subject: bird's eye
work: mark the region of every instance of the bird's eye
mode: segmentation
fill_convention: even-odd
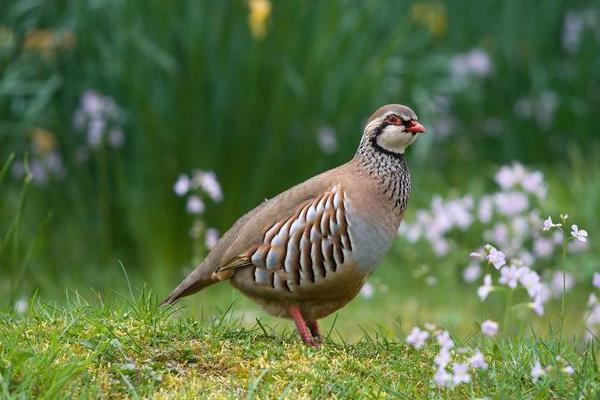
[[[402,124],[402,120],[396,115],[392,114],[388,116],[387,116],[386,120],[389,124],[396,125],[400,125]]]

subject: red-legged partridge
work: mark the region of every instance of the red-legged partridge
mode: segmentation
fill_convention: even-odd
[[[232,285],[261,305],[271,315],[293,319],[304,342],[314,346],[319,338],[317,321],[342,307],[357,295],[367,278],[391,247],[406,207],[411,188],[410,175],[404,154],[406,148],[425,130],[411,109],[402,105],[392,104],[381,107],[368,120],[357,151],[352,161],[316,176],[264,202],[241,218],[224,235],[200,265],[184,279],[164,301],[167,305],[217,282],[230,280]]]

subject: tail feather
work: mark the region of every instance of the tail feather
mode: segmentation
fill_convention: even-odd
[[[203,269],[201,264],[180,283],[160,304],[169,305],[176,303],[175,302],[179,299],[197,292],[219,281],[213,277],[212,274],[207,274]]]

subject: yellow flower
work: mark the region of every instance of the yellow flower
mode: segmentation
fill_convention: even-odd
[[[271,3],[267,0],[248,0],[249,12],[248,21],[250,29],[252,36],[256,39],[261,39],[265,37],[267,28],[267,24],[271,11]]]
[[[447,11],[445,5],[438,1],[429,1],[427,2],[420,2],[413,4],[411,11],[413,19],[416,23],[424,26],[435,36],[443,36],[447,29]]]
[[[33,52],[38,52],[48,57],[53,56],[57,49],[67,50],[73,48],[77,42],[74,33],[71,31],[55,31],[48,29],[38,29],[30,32],[25,36],[24,45],[25,50]]]
[[[37,127],[32,130],[31,135],[33,146],[36,153],[41,155],[46,154],[53,150],[56,146],[56,138],[52,133],[47,130],[42,128]]]
[[[15,40],[15,36],[13,32],[9,28],[2,26],[0,26],[0,49],[7,48],[5,49],[10,49],[13,47]]]

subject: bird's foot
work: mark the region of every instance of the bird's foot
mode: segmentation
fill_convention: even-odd
[[[288,310],[289,314],[294,321],[297,329],[304,343],[312,347],[320,347],[318,342],[313,335],[313,329],[312,327],[316,326],[316,321],[309,321],[311,327],[310,329],[301,313],[299,305],[289,305]],[[317,335],[318,333],[318,326],[317,328]]]
[[[311,321],[307,321],[307,325],[310,331],[312,336],[316,341],[321,342],[322,338],[318,324],[316,320],[309,320]]]

